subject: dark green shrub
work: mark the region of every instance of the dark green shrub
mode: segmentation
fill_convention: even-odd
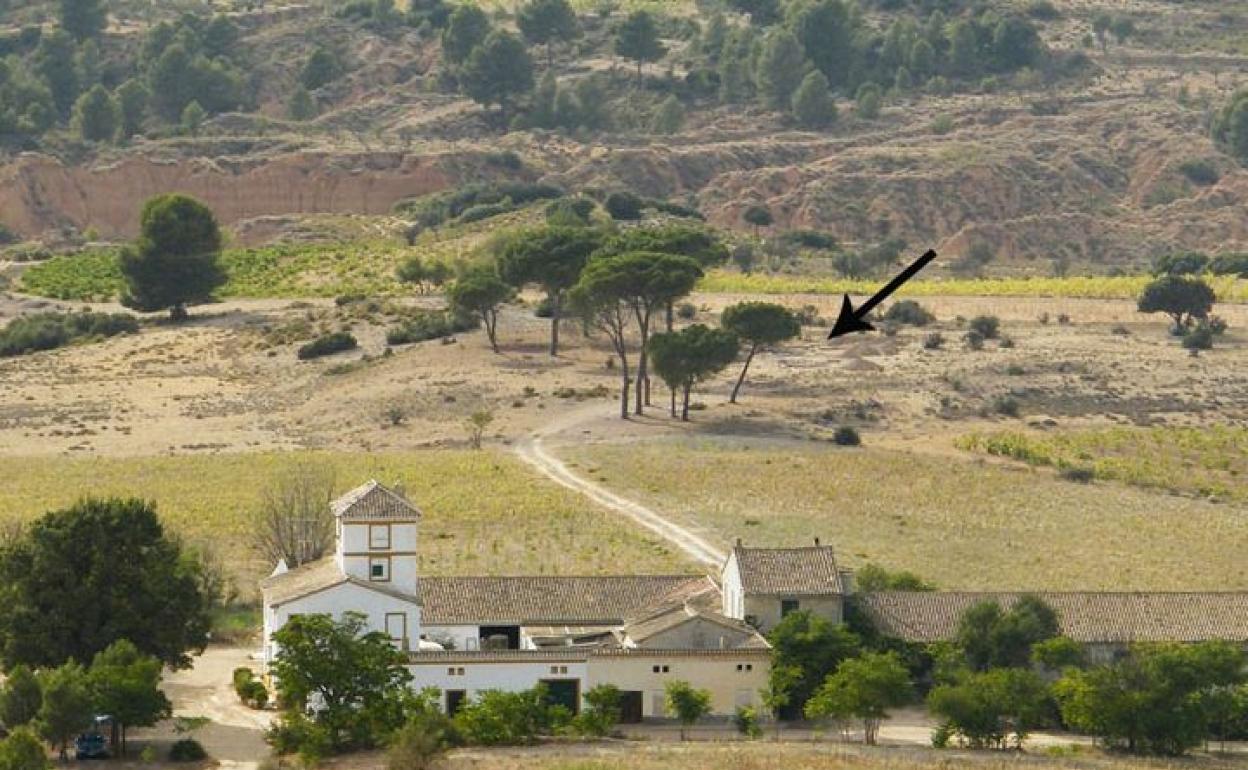
[[[660,213],[682,218],[695,219],[704,221],[705,217],[701,212],[694,208],[680,204],[662,200],[654,199],[647,199],[642,202],[644,206],[652,208]]]
[[[1182,345],[1185,349],[1194,351],[1212,349],[1214,334],[1208,323],[1201,323],[1187,332],[1182,339]]]
[[[801,248],[830,251],[837,249],[839,244],[835,237],[830,234],[820,231],[805,229],[799,229],[786,232],[779,237],[782,242]]]
[[[933,332],[926,335],[923,342],[924,349],[932,350],[939,349],[944,345],[944,339],[942,334],[938,332]]]
[[[484,204],[474,206],[466,210],[455,220],[460,223],[470,223],[480,221],[511,212],[515,210],[515,205],[507,201],[498,203]]]
[[[596,205],[592,199],[584,197],[575,197],[573,198],[561,198],[547,205],[545,212],[545,217],[548,223],[558,225],[577,224],[588,225]]]
[[[677,317],[686,320],[695,318],[697,314],[697,309],[695,305],[688,302],[679,304],[676,310]]]
[[[457,333],[477,328],[478,322],[473,318],[444,311],[426,311],[387,331],[387,344],[392,345],[408,344],[449,337]]]
[[[359,343],[354,336],[348,332],[337,332],[322,336],[300,347],[296,356],[301,360],[309,360],[357,348]]]
[[[1157,276],[1166,275],[1180,276],[1185,275],[1198,275],[1205,272],[1211,262],[1208,256],[1197,252],[1182,252],[1160,256],[1154,261],[1153,272]]]
[[[169,753],[169,760],[173,762],[191,762],[204,760],[208,757],[207,753],[201,744],[196,740],[192,738],[184,738],[175,742],[171,747]]]
[[[1206,323],[1211,333],[1215,336],[1219,336],[1225,333],[1228,327],[1226,320],[1217,315],[1212,315],[1208,318]]]
[[[858,431],[853,426],[840,426],[835,431],[833,437],[833,442],[838,445],[843,446],[859,446],[861,443],[861,438]]]
[[[1019,416],[1021,409],[1020,404],[1016,398],[1008,395],[1003,395],[995,398],[993,402],[993,411],[1004,416],[1015,417]]]
[[[0,224],[0,245],[6,245],[16,243],[19,239],[15,232],[3,224]]]
[[[972,318],[969,322],[969,329],[977,333],[984,339],[993,339],[998,336],[1000,323],[998,318],[994,316],[982,315]]]
[[[93,338],[106,338],[124,334],[138,333],[139,327],[138,320],[132,315],[85,312],[68,314],[64,313],[46,312],[16,318],[0,331],[0,357],[10,357],[38,351],[54,349],[81,340]]]
[[[1080,466],[1064,466],[1059,471],[1059,475],[1062,479],[1076,483],[1087,484],[1092,482],[1095,478],[1095,474],[1093,470],[1089,468]]]
[[[978,351],[983,349],[984,345],[984,336],[979,332],[974,330],[970,330],[963,335],[964,342],[969,349]]]
[[[605,201],[604,206],[609,215],[616,221],[636,221],[642,218],[643,200],[638,196],[629,192],[616,192],[610,194]]]
[[[1242,253],[1234,253],[1215,256],[1208,265],[1209,272],[1219,275],[1237,275],[1241,277],[1248,276],[1248,254]]]
[[[924,326],[934,321],[936,317],[914,300],[901,300],[890,305],[884,316],[886,321],[917,326]]]
[[[1179,165],[1179,169],[1192,183],[1204,186],[1211,185],[1219,181],[1220,176],[1216,166],[1210,159],[1191,159],[1183,162]]]

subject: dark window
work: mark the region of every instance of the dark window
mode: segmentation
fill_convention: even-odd
[[[787,599],[781,601],[781,617],[784,617],[791,613],[800,610],[800,604],[799,600]]]

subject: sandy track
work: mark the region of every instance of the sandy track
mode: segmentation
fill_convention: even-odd
[[[726,558],[726,554],[703,538],[648,507],[614,493],[602,486],[574,473],[565,463],[545,448],[544,439],[551,434],[572,428],[600,417],[603,410],[602,404],[595,404],[589,409],[578,409],[522,439],[515,445],[515,452],[520,459],[560,485],[584,495],[600,505],[622,515],[674,545],[697,562],[718,569]]]

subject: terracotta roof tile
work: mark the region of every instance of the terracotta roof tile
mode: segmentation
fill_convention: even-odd
[[[734,549],[740,571],[742,584],[747,595],[821,595],[842,593],[842,585],[832,547],[815,545],[795,548],[757,548],[738,546]]]
[[[386,487],[375,480],[370,480],[334,501],[331,505],[333,513],[336,517],[351,521],[364,521],[413,520],[421,517],[421,512],[400,493]]]
[[[717,590],[709,578],[686,575],[671,576],[527,577],[422,577],[423,623],[430,625],[558,625],[618,625],[650,608]]]
[[[1190,642],[1217,640],[1248,642],[1248,592],[1161,592],[1157,593],[1099,592],[1035,592],[1056,611],[1063,634],[1081,643]],[[980,601],[995,600],[1007,611],[1024,592],[881,592],[856,595],[854,599],[882,633],[912,641],[927,642],[953,638],[963,613]]]

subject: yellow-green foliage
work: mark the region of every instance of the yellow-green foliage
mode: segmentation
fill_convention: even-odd
[[[1055,297],[1101,299],[1136,299],[1153,277],[1148,276],[1121,276],[1117,277],[1015,278],[985,278],[911,281],[898,291],[898,296],[994,296]],[[883,282],[842,279],[832,279],[786,275],[748,275],[720,270],[711,272],[699,285],[699,290],[706,292],[756,294],[872,294],[882,287]],[[1248,300],[1248,282],[1229,276],[1208,276],[1204,279],[1213,287],[1219,300],[1225,302],[1240,302]]]
[[[138,496],[155,501],[164,521],[190,541],[215,545],[248,588],[272,566],[258,563],[248,549],[250,522],[268,484],[296,462],[312,462],[332,471],[337,487],[344,491],[373,477],[385,483],[401,481],[423,513],[420,550],[422,571],[432,574],[651,572],[683,571],[689,568],[676,553],[621,519],[594,507],[580,496],[546,481],[508,455],[494,452],[440,450],[402,453],[268,453],[119,458],[0,458],[0,512],[26,520],[87,495]]]
[[[965,450],[1012,458],[1032,465],[1088,469],[1096,478],[1119,481],[1138,486],[1242,502],[1248,499],[1248,429],[1236,427],[1187,428],[1127,428],[1035,434],[1010,431],[970,434],[959,439],[957,445]]]
[[[637,498],[728,545],[735,536],[758,545],[799,545],[817,536],[837,547],[841,560],[850,568],[871,562],[893,569],[909,569],[943,588],[1089,590],[1131,589],[1150,590],[1248,588],[1248,565],[1241,554],[1248,535],[1248,519],[1235,507],[1116,485],[1076,485],[1050,473],[937,456],[872,448],[869,435],[862,450],[799,444],[787,448],[648,443],[623,447],[593,446],[582,449],[577,459],[615,491]]]

